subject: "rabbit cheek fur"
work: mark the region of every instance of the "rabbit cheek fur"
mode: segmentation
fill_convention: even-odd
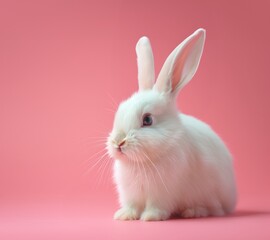
[[[152,51],[149,40],[145,37],[141,38],[137,44],[136,49],[138,60],[139,76],[139,91],[126,101],[121,103],[115,116],[113,129],[107,141],[107,148],[111,157],[115,158],[114,171],[114,178],[118,191],[121,208],[115,213],[114,218],[120,220],[134,220],[139,219],[148,221],[157,220],[165,220],[176,213],[184,218],[214,216],[221,216],[234,210],[236,202],[236,189],[235,185],[232,158],[226,146],[214,131],[206,124],[195,118],[178,112],[175,99],[179,91],[195,74],[202,52],[205,36],[204,29],[199,29],[177,47],[166,60],[155,84],[154,81],[154,71]],[[143,119],[145,114],[151,114],[151,126],[143,126]]]

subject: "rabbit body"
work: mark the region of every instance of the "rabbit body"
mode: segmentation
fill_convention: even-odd
[[[193,117],[178,112],[175,99],[177,93],[193,76],[197,68],[202,51],[205,35],[204,30],[200,29],[183,42],[168,58],[155,84],[153,82],[153,71],[151,54],[149,42],[143,39],[144,43],[138,52],[139,82],[140,91],[127,100],[121,103],[116,114],[113,129],[108,139],[107,145],[109,154],[115,158],[114,171],[114,178],[118,191],[121,208],[115,213],[114,218],[121,220],[132,220],[139,219],[148,221],[155,220],[165,220],[176,214],[185,218],[213,216],[221,216],[234,210],[236,202],[236,191],[232,158],[228,149],[216,133],[205,123]],[[139,58],[143,56],[143,62]]]

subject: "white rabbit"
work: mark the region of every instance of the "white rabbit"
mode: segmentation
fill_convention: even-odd
[[[213,216],[221,216],[234,210],[236,203],[236,190],[232,158],[227,148],[217,134],[206,124],[196,118],[179,113],[176,106],[176,98],[178,93],[193,77],[199,64],[203,49],[205,38],[205,29],[198,29],[178,46],[167,58],[155,83],[154,64],[151,46],[147,37],[142,37],[138,42],[136,47],[138,66],[139,91],[131,96],[128,100],[121,103],[116,113],[113,128],[107,140],[107,148],[110,156],[115,159],[114,170],[114,179],[118,190],[121,207],[114,215],[114,219],[125,220],[141,219],[146,221],[165,220],[175,214],[185,218]]]

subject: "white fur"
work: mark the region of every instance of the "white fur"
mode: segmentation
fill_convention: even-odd
[[[115,158],[114,177],[118,192],[121,208],[115,214],[114,218],[121,220],[165,220],[174,214],[187,218],[194,217],[221,216],[234,210],[236,202],[236,194],[232,158],[226,146],[218,136],[208,125],[193,117],[179,113],[176,107],[175,98],[178,92],[194,75],[199,63],[202,52],[205,36],[205,30],[199,29],[182,43],[176,49],[167,59],[155,84],[149,90],[149,82],[130,98],[121,104],[116,114],[113,129],[108,139],[107,146],[109,154]],[[152,126],[142,127],[142,119],[145,113],[150,113],[153,119]],[[152,78],[146,77],[146,81]],[[121,151],[118,150],[121,143]]]

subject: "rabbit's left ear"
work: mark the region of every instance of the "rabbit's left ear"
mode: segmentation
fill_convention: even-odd
[[[139,91],[151,89],[153,88],[155,77],[154,62],[153,55],[151,45],[149,40],[147,37],[143,37],[141,38],[140,38],[136,46],[137,61],[138,67],[138,75]]]
[[[167,93],[174,97],[176,96],[180,89],[181,89],[191,80],[195,73],[198,67],[203,50],[205,39],[205,29],[199,29],[187,38],[179,45],[174,50],[168,57],[165,62],[162,68],[155,84],[154,89],[160,92]]]

